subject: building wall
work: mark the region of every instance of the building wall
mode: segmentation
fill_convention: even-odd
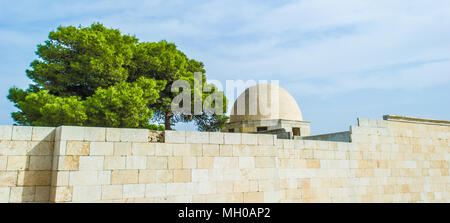
[[[449,191],[449,144],[450,126],[379,120],[359,119],[358,125],[350,128],[351,142],[341,142],[310,140],[288,140],[276,139],[273,135],[166,131],[164,144],[149,142],[150,131],[141,129],[130,129],[75,127],[64,126],[55,128],[4,126],[0,128],[0,202],[205,202],[450,202]]]
[[[331,141],[346,142],[350,142],[350,131],[343,131],[345,132],[341,132],[326,134],[310,136],[303,137],[303,139],[310,140],[316,140]]]

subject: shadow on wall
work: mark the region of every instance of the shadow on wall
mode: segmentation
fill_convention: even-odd
[[[15,141],[22,143],[26,146],[27,150],[25,164],[23,170],[19,170],[17,186],[14,190],[12,188],[11,192],[16,191],[21,194],[20,201],[10,200],[10,202],[49,202],[50,198],[52,177],[52,165],[54,145],[55,128],[41,127],[33,127],[33,135],[41,135],[40,140],[38,141],[32,138],[32,141]],[[18,197],[12,194],[11,198]]]

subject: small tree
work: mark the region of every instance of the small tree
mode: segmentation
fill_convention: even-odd
[[[195,121],[200,130],[218,130],[227,117],[207,114],[192,116],[175,116],[170,109],[171,100],[178,94],[170,91],[170,87],[175,80],[182,79],[187,80],[192,85],[194,72],[204,72],[203,63],[187,58],[185,54],[176,49],[175,44],[164,41],[145,43],[139,43],[136,37],[128,35],[122,35],[119,30],[105,28],[102,24],[95,23],[88,27],[58,27],[56,31],[50,32],[49,39],[43,45],[38,45],[36,53],[39,58],[31,63],[31,69],[26,71],[27,75],[34,82],[26,91],[14,87],[10,89],[8,97],[20,110],[11,114],[16,123],[24,125],[77,125],[123,127],[156,127],[149,124],[151,119],[155,113],[155,120],[164,120],[167,129],[171,129],[172,125],[178,121]],[[207,79],[203,74],[203,84]],[[207,117],[207,121],[198,120]],[[209,94],[203,94],[204,98]]]
[[[156,119],[160,121],[164,121],[165,129],[170,129],[177,122],[185,122],[194,121],[197,125],[198,129],[202,131],[215,131],[220,130],[228,118],[223,115],[209,114],[205,112],[195,115],[175,115],[171,109],[172,100],[180,93],[171,91],[172,84],[177,80],[185,80],[190,84],[192,91],[192,98],[194,98],[194,73],[198,72],[202,73],[202,89],[206,84],[206,80],[205,71],[203,63],[187,57],[184,53],[177,49],[176,44],[165,41],[160,42],[138,43],[130,71],[129,81],[133,81],[141,76],[167,81],[165,88],[160,92],[160,96],[156,103],[151,106],[155,108]],[[217,91],[216,86],[211,86],[212,92],[201,92],[202,104],[208,96]],[[222,94],[224,103],[222,108],[225,113],[227,100],[223,93]]]

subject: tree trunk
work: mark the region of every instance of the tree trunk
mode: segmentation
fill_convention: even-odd
[[[165,130],[172,130],[171,125],[171,119],[173,116],[174,115],[170,112],[167,112],[165,115]]]

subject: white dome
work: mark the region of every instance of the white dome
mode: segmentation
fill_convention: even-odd
[[[250,120],[268,120],[277,119],[297,121],[303,121],[302,114],[295,99],[284,89],[275,84],[258,84],[246,89],[237,99],[234,103],[231,111],[230,122]],[[270,100],[273,96],[274,100]]]

